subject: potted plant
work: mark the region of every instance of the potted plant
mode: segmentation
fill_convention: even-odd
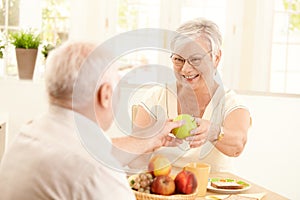
[[[33,30],[29,29],[30,30],[21,30],[10,34],[11,43],[15,46],[16,55],[17,61],[19,78],[22,79],[32,79],[34,71],[39,45],[41,44],[41,40],[40,35],[35,33]]]

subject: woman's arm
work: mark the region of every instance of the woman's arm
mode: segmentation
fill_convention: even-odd
[[[216,145],[215,145],[217,149],[228,156],[235,157],[239,156],[242,152],[244,148],[247,141],[247,133],[249,128],[251,124],[251,119],[250,114],[248,110],[242,108],[238,108],[233,111],[227,115],[224,121],[223,125],[223,129],[224,137],[218,141],[217,141]]]
[[[196,120],[198,127],[191,132],[192,136],[186,138],[187,142],[188,140],[191,148],[196,148],[202,145],[206,142],[209,141],[215,144],[216,148],[223,153],[228,156],[235,157],[240,155],[243,150],[247,140],[247,133],[251,123],[250,121],[251,119],[248,110],[242,108],[238,108],[233,111],[227,115],[223,123],[222,134],[224,135],[222,137],[218,137],[220,133],[221,129],[221,128],[217,126],[212,122],[198,118]]]

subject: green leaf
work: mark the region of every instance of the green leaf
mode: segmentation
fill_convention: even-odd
[[[283,6],[286,12],[290,13],[289,26],[289,30],[294,31],[297,29],[298,30],[300,30],[300,0],[282,0]]]
[[[134,185],[135,181],[133,180],[131,180],[130,183],[131,186]]]
[[[11,33],[10,35],[11,43],[17,48],[33,49],[37,49],[41,43],[41,40],[40,35],[35,33],[31,30],[26,31],[22,30],[19,30],[21,31]]]
[[[235,182],[235,180],[233,179],[225,179],[227,183],[228,182]]]
[[[211,177],[210,182],[216,182],[220,181],[220,178],[212,178]]]
[[[244,187],[248,187],[249,185],[249,184],[243,181],[239,180],[238,182],[237,180],[237,183],[244,186]]]

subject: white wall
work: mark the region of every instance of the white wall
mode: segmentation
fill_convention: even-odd
[[[21,125],[27,122],[36,116],[46,111],[47,107],[47,101],[46,96],[44,90],[44,86],[43,82],[39,81],[20,81],[13,78],[11,79],[0,79],[0,114],[4,113],[8,119],[8,125],[7,129],[8,133],[6,139],[6,144],[10,143],[13,138],[18,132]]]
[[[236,173],[247,179],[279,193],[291,199],[300,199],[300,194],[298,191],[298,180],[300,180],[300,175],[299,171],[300,167],[300,163],[298,159],[300,158],[300,147],[299,143],[300,139],[300,125],[299,121],[300,107],[300,97],[291,97],[257,96],[243,95],[244,100],[251,110],[251,114],[253,118],[253,125],[248,134],[249,138],[244,151],[236,160]]]

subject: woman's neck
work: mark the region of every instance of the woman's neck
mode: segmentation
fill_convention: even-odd
[[[211,88],[209,88],[204,84],[196,89],[191,89],[183,88],[182,86],[178,86],[179,102],[178,109],[179,113],[186,112],[186,111],[193,112],[195,113],[189,113],[192,114],[198,117],[202,117],[207,106],[210,102],[218,87],[218,83],[214,83]],[[188,98],[189,95],[189,97],[194,96],[193,98]],[[195,107],[195,106],[199,108],[195,108]]]
[[[208,88],[206,84],[199,85],[201,86],[195,89],[194,88],[194,92],[196,96],[197,100],[200,105],[203,104],[208,104],[215,93],[218,87],[218,84],[215,82],[209,87]]]

